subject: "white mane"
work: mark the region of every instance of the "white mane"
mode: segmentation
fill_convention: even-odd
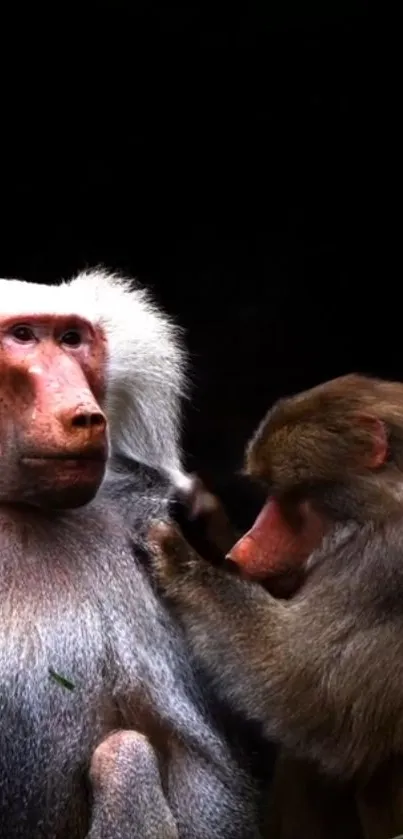
[[[109,420],[111,453],[119,452],[147,464],[171,473],[180,470],[180,402],[184,389],[184,370],[185,360],[176,327],[157,307],[145,290],[134,286],[133,281],[101,269],[81,273],[76,277],[57,286],[48,286],[11,279],[0,279],[0,315],[17,315],[22,317],[35,314],[77,314],[102,327],[107,338],[109,352],[107,401],[106,408]]]

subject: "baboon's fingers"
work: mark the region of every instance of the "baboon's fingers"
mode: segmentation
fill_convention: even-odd
[[[158,558],[164,556],[179,562],[183,559],[187,559],[190,549],[177,527],[170,523],[160,521],[152,523],[149,532],[148,540],[151,548]]]
[[[98,745],[92,757],[89,774],[93,792],[92,824],[87,839],[110,839],[118,836],[124,839],[140,836],[149,839],[178,839],[178,830],[167,800],[163,791],[157,754],[146,737],[137,731],[119,730],[108,735],[105,740]]]
[[[148,540],[152,556],[151,556],[154,572],[157,580],[162,586],[166,586],[172,581],[180,575],[183,570],[188,567],[193,557],[193,552],[191,548],[185,540],[176,526],[165,522],[154,522],[150,528]]]
[[[162,521],[155,520],[150,526],[148,536],[148,541],[151,549],[158,554],[161,552],[167,552],[171,553],[174,550],[180,534],[175,525]]]

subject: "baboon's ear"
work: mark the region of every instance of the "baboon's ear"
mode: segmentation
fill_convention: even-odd
[[[387,430],[384,422],[378,418],[370,415],[360,413],[356,417],[358,423],[361,428],[365,430],[369,440],[368,450],[362,454],[360,461],[361,465],[371,469],[376,469],[381,467],[386,462],[388,455],[388,439]]]

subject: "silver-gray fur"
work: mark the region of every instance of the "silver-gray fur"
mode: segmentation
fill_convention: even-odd
[[[146,530],[152,518],[165,518],[171,490],[166,471],[180,467],[179,432],[180,396],[183,390],[183,357],[174,328],[142,291],[132,290],[129,283],[101,272],[91,272],[61,287],[23,289],[17,281],[0,281],[0,308],[9,313],[40,311],[79,313],[102,323],[110,343],[108,409],[111,420],[111,459],[104,484],[94,501],[83,508],[57,512],[0,507],[0,836],[10,839],[83,839],[91,828],[90,839],[147,839],[172,835],[162,812],[152,810],[162,790],[180,839],[254,839],[258,838],[256,791],[247,773],[240,767],[219,729],[213,725],[202,689],[195,676],[181,630],[155,592],[144,566]],[[120,825],[104,822],[91,825],[91,798],[86,778],[95,747],[108,732],[122,728],[145,733],[156,752],[142,752],[138,776],[134,771],[132,810]],[[158,757],[161,789],[152,785],[156,770],[154,754]]]

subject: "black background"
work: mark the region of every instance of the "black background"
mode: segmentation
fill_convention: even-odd
[[[41,19],[17,8],[17,21],[2,28],[3,47],[10,47],[2,82],[2,215],[0,274],[49,283],[98,263],[138,276],[185,328],[191,356],[193,397],[186,410],[185,442],[188,468],[219,476],[239,468],[244,444],[262,414],[277,397],[351,370],[401,378],[403,373],[401,307],[399,140],[391,123],[401,109],[400,77],[394,68],[397,25],[386,8],[371,16],[365,2],[279,2],[232,4],[229,9],[206,3],[109,3],[68,16],[61,3]]]

